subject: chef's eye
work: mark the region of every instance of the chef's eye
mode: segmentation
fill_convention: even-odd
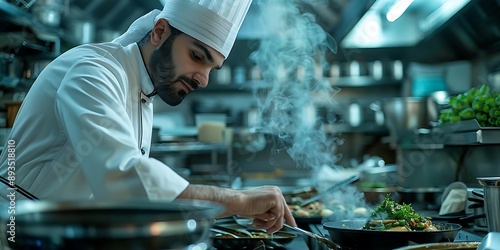
[[[194,51],[192,51],[191,54],[192,54],[192,58],[196,61],[201,61],[201,57]]]

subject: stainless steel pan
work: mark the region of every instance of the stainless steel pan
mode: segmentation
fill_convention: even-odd
[[[7,203],[0,206],[0,240],[3,246],[16,250],[23,249],[72,249],[76,250],[99,249],[111,250],[116,249],[124,250],[147,249],[183,249],[200,244],[209,245],[209,230],[213,223],[213,218],[223,210],[219,205],[198,201],[161,202],[141,201],[104,201],[60,202],[37,201],[22,200],[15,202],[15,242],[8,241],[11,220]]]

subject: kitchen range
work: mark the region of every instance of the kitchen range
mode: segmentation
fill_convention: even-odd
[[[219,69],[210,73],[210,84],[187,96],[180,106],[171,107],[155,97],[152,122],[153,128],[149,156],[165,164],[190,183],[248,191],[264,186],[279,187],[298,227],[287,225],[273,234],[254,228],[252,218],[239,216],[217,217],[224,209],[220,204],[196,200],[154,201],[143,199],[122,200],[62,201],[39,200],[16,185],[15,167],[0,184],[0,188],[15,192],[5,201],[0,197],[0,249],[12,250],[39,249],[125,250],[176,249],[202,250],[257,249],[321,250],[326,249],[500,249],[500,155],[495,153],[500,149],[500,37],[500,2],[489,0],[292,0],[253,0],[230,54]],[[34,0],[0,0],[0,140],[9,146],[10,134],[20,108],[33,83],[47,65],[64,52],[78,45],[112,40],[124,32],[135,19],[154,9],[162,9],[166,1]]]

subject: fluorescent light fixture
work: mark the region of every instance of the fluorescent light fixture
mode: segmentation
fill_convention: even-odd
[[[423,20],[422,20],[420,24],[420,28],[425,32],[430,32],[436,27],[442,24],[454,15],[472,0],[454,0],[452,1],[447,1],[443,3],[440,7],[430,14]]]
[[[386,19],[390,22],[393,22],[401,16],[406,10],[414,0],[399,0],[392,6],[390,8],[386,15]]]

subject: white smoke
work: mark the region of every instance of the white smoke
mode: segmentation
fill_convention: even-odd
[[[317,24],[313,15],[309,13],[302,13],[297,6],[297,2],[292,0],[253,0],[259,16],[254,19],[262,23],[258,26],[268,31],[266,36],[260,40],[258,49],[251,54],[251,59],[261,70],[263,82],[268,86],[265,91],[259,90],[254,91],[262,119],[258,129],[265,132],[277,135],[281,145],[276,150],[286,149],[291,158],[301,167],[316,168],[325,165],[334,166],[340,157],[335,155],[336,146],[342,141],[336,138],[328,136],[321,121],[316,115],[319,103],[334,103],[332,96],[337,92],[319,71],[327,65],[326,59],[327,53],[336,53],[337,45],[334,39]]]

